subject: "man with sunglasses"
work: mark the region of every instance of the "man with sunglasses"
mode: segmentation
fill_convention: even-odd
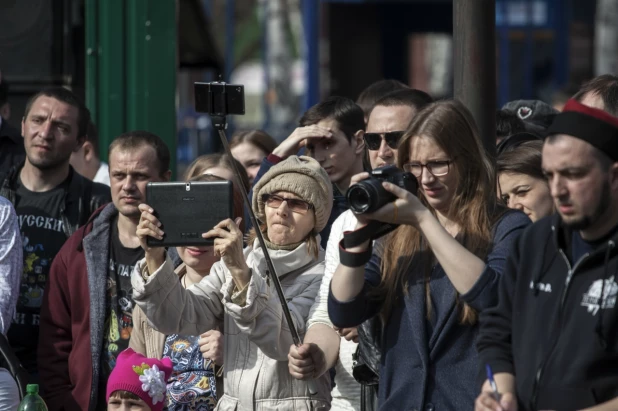
[[[404,132],[417,112],[434,100],[427,93],[414,89],[403,89],[391,93],[378,100],[369,114],[365,136],[365,143],[372,169],[395,164],[398,144]]]
[[[298,153],[302,148],[306,148],[306,155],[316,159],[326,171],[333,185],[334,193],[333,207],[326,227],[321,232],[321,245],[325,249],[329,237],[332,224],[339,215],[348,209],[345,193],[349,187],[352,176],[363,171],[364,140],[364,115],[362,109],[350,99],[343,97],[330,97],[310,108],[302,117],[299,122],[299,127],[266,158],[262,162],[261,167],[255,179],[254,184],[274,165],[289,157]]]

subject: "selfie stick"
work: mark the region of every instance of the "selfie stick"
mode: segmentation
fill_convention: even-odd
[[[293,341],[296,346],[300,346],[302,342],[293,321],[280,281],[268,252],[259,223],[254,213],[247,193],[242,182],[240,171],[234,161],[231,161],[237,186],[240,190],[252,224],[255,229],[256,235],[264,254],[268,268],[267,273],[273,283],[281,305],[283,313],[292,336]],[[214,126],[218,133],[224,148],[225,153],[232,159],[233,159],[225,131],[227,127],[226,118],[227,111],[224,113],[211,114],[211,119]],[[317,390],[314,379],[307,381],[310,394],[313,395],[317,394]],[[227,107],[225,92],[224,86],[219,107]]]

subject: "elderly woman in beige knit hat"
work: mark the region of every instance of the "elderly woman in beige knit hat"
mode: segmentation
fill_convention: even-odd
[[[317,380],[318,394],[311,396],[306,382],[293,379],[288,372],[287,355],[293,342],[276,293],[268,278],[263,250],[254,238],[243,251],[242,233],[238,227],[238,221],[224,220],[202,237],[214,239],[214,251],[222,259],[213,265],[210,275],[188,289],[181,287],[170,259],[163,248],[149,248],[145,242],[148,235],[159,239],[163,234],[151,208],[143,203],[140,207],[142,214],[137,232],[146,257],[138,263],[132,276],[134,300],[155,328],[164,333],[196,335],[219,326],[225,330],[224,381],[225,392],[217,404],[217,410],[328,410],[330,406],[330,383],[327,375]],[[308,157],[292,156],[270,169],[254,187],[253,210],[262,224],[260,228],[265,238],[267,247],[278,275],[295,324],[300,334],[304,335],[309,311],[319,290],[324,270],[324,255],[319,246],[319,233],[327,222],[332,204],[332,188],[327,174],[316,161]]]

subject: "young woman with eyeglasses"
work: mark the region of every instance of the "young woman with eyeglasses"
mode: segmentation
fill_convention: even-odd
[[[376,242],[374,250],[370,253],[371,241],[343,252],[356,253],[354,263],[340,264],[333,277],[329,299],[329,314],[334,325],[340,327],[353,327],[376,315],[380,315],[383,325],[379,394],[379,409],[457,410],[473,407],[476,396],[479,366],[474,344],[478,329],[477,313],[496,303],[498,281],[504,267],[509,246],[530,221],[523,213],[506,209],[496,200],[494,172],[481,144],[476,126],[468,110],[458,101],[441,101],[430,105],[418,113],[404,134],[398,150],[397,165],[416,176],[419,184],[418,197],[387,182],[383,186],[398,198],[372,214],[359,215],[357,229],[374,220],[399,224],[396,230]],[[354,183],[368,178],[365,172],[354,177]]]

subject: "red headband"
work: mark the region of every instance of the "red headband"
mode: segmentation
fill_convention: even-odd
[[[572,136],[585,141],[602,151],[615,161],[618,161],[618,118],[615,117],[602,110],[586,106],[571,98],[564,107],[563,111],[556,116],[552,124],[547,131],[547,135],[560,134],[564,134]]]

